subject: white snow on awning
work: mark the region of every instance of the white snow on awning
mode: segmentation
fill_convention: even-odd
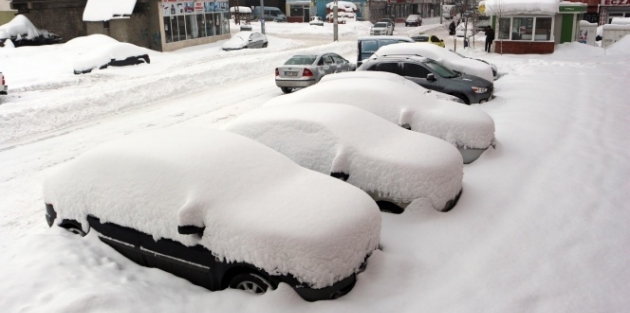
[[[107,21],[118,18],[128,18],[132,13],[136,3],[136,0],[88,0],[83,15],[83,21]]]
[[[251,8],[247,7],[239,6],[238,8],[238,12],[241,14],[250,14],[252,13]],[[235,13],[237,7],[230,7],[230,13]]]
[[[559,0],[485,0],[485,15],[497,15],[508,16],[521,14],[540,15],[553,15],[559,12]]]

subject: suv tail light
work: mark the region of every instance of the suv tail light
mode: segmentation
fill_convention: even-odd
[[[280,76],[278,68],[276,68],[275,71],[275,76]]]
[[[313,74],[310,70],[305,68],[303,72],[302,76],[313,76]]]

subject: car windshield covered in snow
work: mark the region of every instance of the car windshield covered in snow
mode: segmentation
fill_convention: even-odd
[[[317,55],[295,55],[285,62],[284,65],[309,65],[314,63],[317,57]]]
[[[98,232],[100,238],[126,256],[142,265],[161,268],[211,290],[257,286],[256,291],[274,288],[281,282],[287,283],[306,300],[329,299],[349,292],[368,255],[378,246],[380,234],[380,212],[372,199],[359,189],[336,179],[302,168],[283,155],[253,140],[225,131],[197,129],[170,129],[144,132],[103,144],[62,165],[44,181],[44,198],[48,223],[86,234],[92,227]]]
[[[453,146],[442,140],[423,134],[405,130],[369,112],[353,106],[335,103],[323,103],[315,102],[270,106],[246,113],[227,125],[226,129],[256,140],[286,155],[297,163],[307,168],[339,178],[366,191],[378,202],[382,210],[399,213],[415,200],[430,201],[429,207],[441,211],[449,211],[457,201],[461,187],[463,164],[461,155]]]
[[[459,76],[458,74],[434,61],[427,61],[425,64],[429,67],[435,71],[441,76],[445,78],[453,78]]]

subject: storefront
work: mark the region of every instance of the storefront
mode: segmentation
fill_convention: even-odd
[[[601,0],[599,16],[599,24],[602,25],[611,23],[613,17],[630,17],[630,0]]]
[[[307,0],[286,0],[286,6],[287,18],[288,22],[306,22],[310,21],[311,11],[311,1]]]
[[[586,3],[560,2],[553,0],[540,0],[536,2],[517,0],[507,3],[500,0],[487,0],[485,4],[486,15],[492,16],[495,32],[494,51],[498,53],[527,54],[533,53],[538,54],[544,54],[553,53],[556,44],[567,42],[576,41],[578,36],[579,22],[586,11]]]
[[[227,0],[201,1],[194,2],[181,0],[165,0],[161,2],[161,15],[162,51],[170,51],[186,47],[213,42],[222,39],[226,39],[230,38],[229,8]]]

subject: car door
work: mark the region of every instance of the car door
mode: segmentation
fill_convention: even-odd
[[[335,64],[333,59],[330,54],[326,54],[322,56],[322,61],[323,65],[322,68],[324,75],[328,74],[335,73],[337,68]]]
[[[439,82],[439,75],[435,74],[426,67],[422,65],[413,63],[403,63],[402,76],[418,84],[419,85],[432,90],[441,91],[445,88]],[[431,81],[427,80],[427,74],[434,74],[436,81]]]
[[[337,68],[336,67],[336,72],[345,72],[350,71],[350,67],[348,61],[343,58],[340,56],[335,54],[331,54]]]
[[[250,37],[252,46],[254,48],[261,48],[262,46],[262,38],[260,34],[261,33],[252,33]]]

